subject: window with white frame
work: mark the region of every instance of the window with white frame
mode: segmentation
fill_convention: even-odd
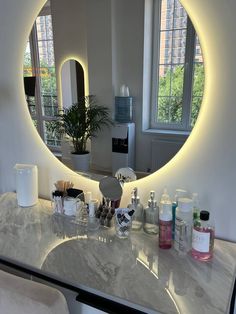
[[[28,97],[28,104],[32,119],[39,133],[44,141],[52,150],[56,150],[61,145],[59,136],[55,134],[52,127],[58,112],[56,75],[55,66],[53,41],[52,20],[50,12],[50,8],[47,7],[46,10],[42,10],[40,14],[37,18],[34,24],[26,47],[24,59],[24,77],[29,76],[35,76],[36,80],[35,97]]]
[[[204,85],[204,69],[202,53],[198,37],[192,23],[185,10],[178,0],[154,0],[153,42],[152,83],[151,108],[151,129],[158,129],[190,131],[195,124],[202,101]]]

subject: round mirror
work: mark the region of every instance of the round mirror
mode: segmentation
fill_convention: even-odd
[[[125,131],[119,129],[119,134],[111,128],[103,131],[89,143],[91,149],[90,168],[88,172],[105,175],[114,174],[118,168],[134,168],[137,179],[159,169],[173,157],[183,145],[196,121],[203,97],[204,81],[204,69],[202,53],[198,37],[186,12],[179,1],[164,0],[160,1],[160,6],[149,8],[144,0],[138,0],[134,8],[133,2],[117,0],[105,3],[90,1],[71,0],[69,4],[63,0],[52,0],[47,2],[37,18],[30,34],[25,55],[24,72],[25,82],[25,93],[32,118],[42,138],[55,155],[62,159],[61,139],[54,131],[53,126],[60,108],[77,101],[79,95],[95,95],[100,103],[108,107],[118,126],[124,126]],[[132,111],[129,122],[122,120],[124,113],[132,100]],[[115,112],[119,105],[120,114],[117,119]],[[70,151],[71,142],[69,141],[65,152]],[[151,23],[144,23],[144,16]]]
[[[106,177],[102,179],[101,179],[99,184],[99,188],[104,198],[111,200],[120,200],[122,195],[122,188],[120,184],[118,179],[114,177]]]

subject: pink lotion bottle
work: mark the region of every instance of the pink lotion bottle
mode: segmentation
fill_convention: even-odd
[[[172,203],[169,201],[167,201],[162,203],[162,210],[159,215],[159,247],[162,249],[170,249],[172,246]]]
[[[208,211],[202,210],[200,213],[200,219],[199,219],[194,223],[192,236],[192,249],[191,253],[194,258],[201,261],[207,261],[211,260],[213,256],[214,240],[214,226],[211,225],[209,221],[210,214]]]

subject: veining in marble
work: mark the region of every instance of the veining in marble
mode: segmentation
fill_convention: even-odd
[[[17,207],[15,193],[7,193],[0,197],[0,248],[1,256],[8,258],[46,272],[78,287],[83,287],[104,296],[129,304],[136,308],[144,309],[148,313],[157,313],[210,314],[227,313],[235,277],[236,261],[236,244],[224,241],[216,240],[213,261],[206,263],[202,263],[193,259],[189,254],[181,258],[173,249],[165,251],[158,248],[158,238],[141,233],[132,233],[129,239],[118,239],[113,229],[101,229],[95,233],[87,233],[85,229],[74,222],[72,217],[53,215],[49,201],[40,200],[36,206],[25,208]]]

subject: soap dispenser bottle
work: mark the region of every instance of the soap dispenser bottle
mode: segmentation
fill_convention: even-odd
[[[144,224],[143,228],[146,233],[149,234],[155,235],[158,234],[159,228],[159,207],[157,206],[157,202],[155,199],[155,193],[154,191],[150,191],[150,198],[148,201],[148,206],[145,208],[144,213]]]
[[[132,217],[132,230],[137,231],[141,230],[143,226],[143,206],[140,202],[140,199],[138,195],[137,194],[137,188],[134,188],[132,192],[131,202],[132,203],[128,205],[128,207],[130,210],[134,210],[134,213]]]

